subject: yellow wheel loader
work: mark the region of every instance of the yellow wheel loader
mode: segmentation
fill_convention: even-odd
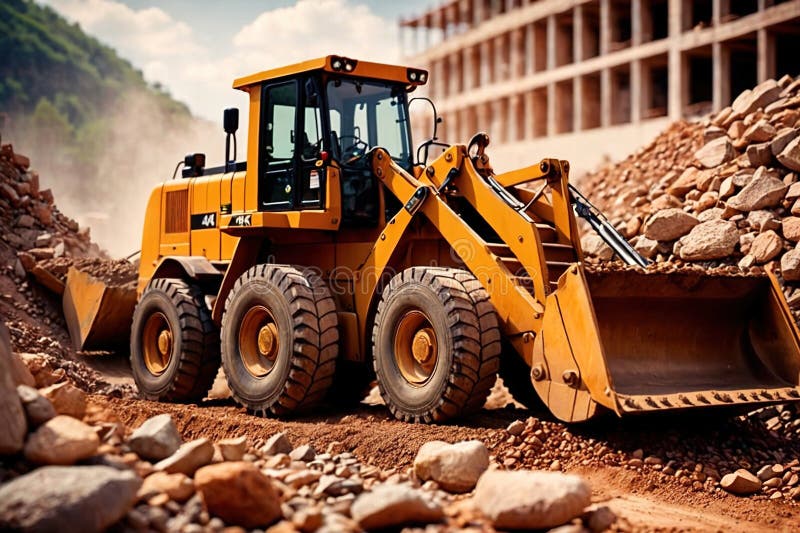
[[[252,412],[282,415],[310,409],[327,395],[334,400],[356,396],[372,369],[387,407],[399,420],[437,423],[473,412],[482,406],[499,371],[520,400],[543,402],[558,419],[582,422],[606,410],[621,415],[652,411],[790,401],[800,399],[800,347],[797,329],[775,278],[665,273],[652,269],[568,181],[569,163],[551,158],[508,173],[494,173],[486,151],[490,138],[480,132],[466,145],[427,140],[414,152],[409,121],[410,93],[428,80],[424,70],[329,56],[237,79],[232,86],[249,94],[247,163],[235,161],[238,110],[225,110],[226,158],[224,166],[206,169],[203,154],[187,155],[181,177],[156,186],[150,197],[143,234],[137,302],[131,328],[131,364],[140,393],[153,400],[190,401],[204,397],[221,363],[234,399]],[[632,268],[590,273],[584,266],[575,214],[586,220]],[[104,327],[90,315],[81,319],[87,330]]]

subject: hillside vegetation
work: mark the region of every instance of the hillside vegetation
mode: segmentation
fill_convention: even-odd
[[[85,33],[78,24],[70,23],[51,8],[26,0],[4,0],[0,5],[0,133],[3,142],[12,142],[17,150],[32,158],[45,186],[52,187],[60,199],[61,207],[83,225],[90,225],[98,241],[116,255],[129,253],[137,248],[146,199],[153,185],[170,177],[176,162],[187,152],[211,151],[221,144],[221,136],[210,123],[193,117],[186,105],[173,99],[159,83],[148,83],[141,72],[111,48]],[[125,235],[120,235],[119,216],[126,218]]]

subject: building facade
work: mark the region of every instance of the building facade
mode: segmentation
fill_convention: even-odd
[[[770,78],[800,74],[800,0],[448,0],[434,9],[400,21],[401,43],[408,64],[429,68],[430,76],[426,95],[433,99],[443,119],[438,136],[448,142],[465,142],[478,130],[488,131],[492,139],[492,157],[499,169],[528,164],[546,156],[570,159],[577,171],[589,170],[606,158],[619,159],[653,138],[669,121],[697,116],[724,108],[742,91]],[[415,120],[416,140],[430,137],[429,121]],[[412,111],[426,113],[422,105]]]

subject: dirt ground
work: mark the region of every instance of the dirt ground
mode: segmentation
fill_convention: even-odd
[[[534,420],[541,424],[566,431],[597,447],[624,450],[649,442],[685,439],[695,444],[698,426],[709,424],[707,419],[690,419],[682,424],[674,417],[620,421],[610,417],[598,423],[576,429],[554,421],[546,415],[512,407],[485,409],[467,421],[450,425],[415,425],[395,421],[383,406],[360,405],[352,408],[321,408],[314,414],[290,420],[281,420],[252,416],[228,400],[211,400],[199,405],[180,405],[93,396],[92,403],[97,417],[117,419],[130,427],[136,427],[150,417],[162,413],[170,413],[186,439],[205,437],[216,439],[246,435],[256,444],[282,430],[295,443],[313,443],[319,450],[336,441],[363,462],[384,468],[406,469],[411,465],[418,448],[425,442],[438,439],[453,442],[466,439],[479,439],[485,442],[497,460],[515,446],[506,441],[505,429],[513,420]],[[718,490],[710,492],[689,489],[673,481],[657,482],[651,472],[633,470],[623,466],[609,466],[604,460],[584,461],[575,464],[565,459],[562,470],[584,476],[593,488],[593,501],[610,507],[621,518],[614,528],[624,531],[796,531],[800,525],[800,506],[791,502],[768,500],[764,497],[740,498]]]

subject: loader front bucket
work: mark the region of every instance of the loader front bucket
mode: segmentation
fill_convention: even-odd
[[[64,315],[75,350],[107,350],[126,345],[129,341],[132,318],[137,298],[135,288],[131,287],[111,287],[91,275],[71,267],[67,275],[67,280],[62,302]]]
[[[560,405],[554,412],[561,418],[575,421],[592,417],[595,403],[603,405],[621,415],[630,413],[721,405],[752,404],[800,400],[800,336],[775,278],[686,272],[661,273],[635,269],[589,273],[577,263],[560,278],[558,288],[548,298],[542,335],[537,340],[532,374],[537,390],[547,389],[545,402]],[[537,382],[537,364],[546,366],[539,371],[552,382],[547,386]]]

